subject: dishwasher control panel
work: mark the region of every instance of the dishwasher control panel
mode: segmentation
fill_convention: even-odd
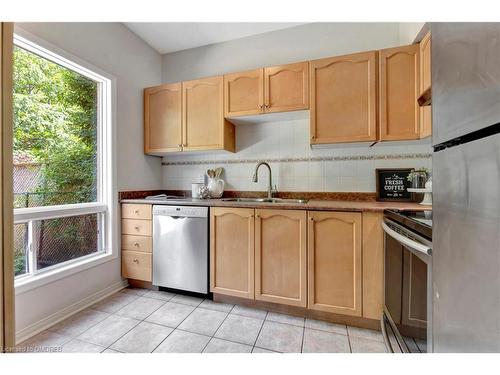
[[[208,217],[208,207],[186,206],[177,206],[157,205],[153,205],[153,215],[166,216],[189,217]]]

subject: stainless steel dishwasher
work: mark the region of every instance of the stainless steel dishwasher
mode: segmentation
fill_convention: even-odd
[[[201,207],[153,205],[153,285],[187,291],[208,294],[208,207]]]

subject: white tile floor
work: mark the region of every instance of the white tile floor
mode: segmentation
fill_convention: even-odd
[[[191,352],[200,353],[275,353],[315,353],[386,352],[385,346],[380,332],[296,317],[239,306],[217,303],[207,300],[164,292],[139,289],[126,289],[61,322],[19,345],[23,347],[37,347],[39,351],[50,347],[54,351],[73,352],[111,352],[144,353],[148,352],[181,353]]]

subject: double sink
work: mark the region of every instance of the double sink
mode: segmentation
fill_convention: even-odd
[[[229,202],[253,203],[271,203],[294,204],[304,204],[308,202],[308,200],[306,199],[293,199],[271,198],[223,198],[222,201]]]

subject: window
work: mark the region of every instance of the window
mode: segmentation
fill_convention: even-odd
[[[111,80],[29,41],[16,35],[14,41],[14,88],[13,97],[14,111],[13,164],[14,192],[14,257],[16,281],[27,279],[70,264],[108,254],[111,248],[110,236],[111,166],[110,150]]]

